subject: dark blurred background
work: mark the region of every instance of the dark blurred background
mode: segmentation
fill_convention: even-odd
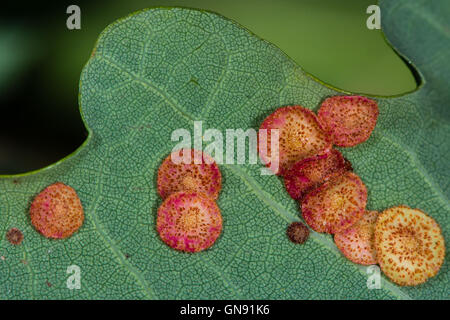
[[[413,90],[417,85],[409,68],[385,42],[381,30],[369,30],[366,26],[366,8],[376,0],[221,0],[129,0],[125,1],[73,1],[12,3],[1,5],[0,28],[0,130],[0,174],[14,174],[42,168],[67,156],[82,144],[87,135],[78,110],[78,82],[80,73],[90,54],[98,35],[108,24],[136,10],[154,6],[183,6],[206,9],[217,12],[238,22],[263,38],[277,45],[307,71],[323,81],[341,89],[360,93],[382,95],[395,95]],[[66,25],[66,9],[71,3],[81,7],[81,30],[67,30]]]

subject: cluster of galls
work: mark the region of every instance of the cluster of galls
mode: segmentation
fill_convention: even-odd
[[[158,210],[157,221],[157,230],[161,238],[166,244],[175,249],[186,252],[197,252],[207,249],[212,246],[220,235],[222,230],[222,218],[220,210],[215,201],[218,197],[221,189],[221,173],[215,161],[208,155],[199,150],[187,149],[182,149],[172,152],[162,163],[158,171],[157,187],[160,195],[164,200]]]

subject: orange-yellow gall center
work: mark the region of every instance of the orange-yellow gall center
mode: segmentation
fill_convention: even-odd
[[[406,252],[409,252],[413,254],[415,253],[419,253],[421,250],[421,241],[410,231],[405,231],[405,236],[401,237],[401,243]]]
[[[181,182],[184,187],[184,189],[189,190],[193,190],[201,184],[201,180],[196,177],[192,175],[186,175],[182,180],[182,182]]]
[[[342,210],[344,207],[346,203],[346,199],[339,193],[334,193],[330,195],[330,203],[332,208],[336,210]]]

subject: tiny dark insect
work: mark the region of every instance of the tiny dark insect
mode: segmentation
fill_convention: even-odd
[[[301,244],[305,243],[309,236],[309,230],[303,223],[299,222],[292,222],[287,229],[286,233],[290,241],[297,244]]]
[[[48,287],[51,287],[52,285],[47,279],[46,283]]]
[[[130,255],[128,254],[126,254],[124,255],[126,259],[129,259],[130,257]]]
[[[9,242],[14,245],[19,245],[22,241],[24,237],[22,232],[18,229],[16,228],[12,228],[7,232],[6,237]]]

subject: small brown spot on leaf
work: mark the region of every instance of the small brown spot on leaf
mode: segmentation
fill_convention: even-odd
[[[287,229],[287,235],[290,241],[297,244],[303,244],[308,239],[309,235],[309,230],[303,223],[299,222],[292,222]]]
[[[23,234],[19,229],[15,228],[12,228],[7,232],[6,237],[9,242],[14,245],[18,245],[22,242],[23,238]]]
[[[47,280],[46,279],[46,283],[48,287],[51,287],[53,285]]]

